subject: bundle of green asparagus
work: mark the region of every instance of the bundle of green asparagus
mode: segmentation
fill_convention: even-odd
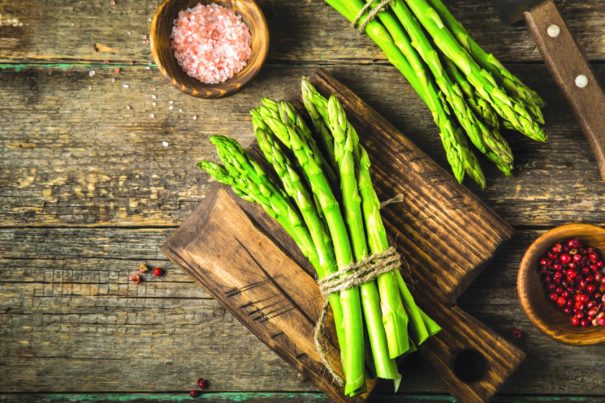
[[[526,86],[493,56],[482,49],[455,18],[441,0],[325,0],[329,5],[362,30],[381,48],[389,60],[403,75],[429,109],[438,128],[448,161],[457,180],[462,182],[466,173],[484,189],[485,185],[484,174],[466,138],[508,177],[513,169],[513,155],[507,140],[500,134],[500,126],[516,130],[534,140],[545,142],[547,138],[540,125],[545,123],[541,110],[545,103],[536,92]]]
[[[370,174],[370,160],[337,97],[325,98],[304,78],[302,88],[304,105],[311,119],[312,130],[290,102],[263,99],[261,105],[251,111],[253,129],[266,166],[271,167],[273,172],[268,172],[233,139],[217,135],[210,137],[223,164],[203,160],[198,165],[216,180],[229,186],[244,199],[258,204],[286,230],[315,269],[319,282],[331,279],[348,281],[356,276],[357,268],[374,258],[392,253],[380,213],[380,203],[374,189]],[[439,326],[418,307],[398,270],[383,270],[368,279],[339,288],[325,295],[333,313],[335,329],[341,353],[345,395],[352,396],[364,392],[368,376],[393,380],[397,387],[401,378],[394,360],[410,352],[440,330]],[[372,354],[365,354],[366,339]]]

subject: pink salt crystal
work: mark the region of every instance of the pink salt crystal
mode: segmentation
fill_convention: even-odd
[[[231,78],[245,67],[251,54],[251,35],[248,27],[234,10],[215,4],[204,5],[199,4],[194,7],[181,11],[175,20],[171,36],[174,54],[179,64],[188,75],[208,84],[215,84],[223,82]]]

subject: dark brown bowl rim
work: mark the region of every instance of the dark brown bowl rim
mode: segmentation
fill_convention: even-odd
[[[241,80],[239,86],[229,85],[233,80],[236,80],[241,72],[222,83],[216,84],[212,84],[200,83],[201,85],[223,91],[210,91],[206,92],[200,91],[194,91],[191,87],[180,84],[167,70],[162,63],[154,45],[154,32],[156,29],[158,19],[161,13],[168,4],[176,0],[164,0],[158,7],[155,12],[150,25],[150,45],[152,57],[161,74],[169,81],[171,85],[186,94],[199,98],[208,99],[214,99],[223,98],[236,93],[246,86],[250,81],[256,77],[262,68],[268,55],[269,49],[269,31],[265,16],[260,7],[255,0],[245,0],[250,2],[259,17],[263,29],[259,30],[264,36],[262,41],[263,45],[259,50],[259,58],[260,62],[257,65],[245,79]]]
[[[521,305],[526,315],[535,326],[541,331],[553,339],[562,343],[572,345],[592,345],[601,343],[605,341],[605,327],[585,328],[575,328],[570,326],[567,332],[562,332],[553,328],[552,324],[542,320],[541,316],[537,314],[526,290],[526,280],[528,275],[527,271],[535,268],[535,260],[544,251],[537,249],[536,245],[545,240],[549,240],[546,244],[548,245],[564,239],[576,236],[579,237],[589,232],[599,232],[605,235],[605,229],[596,225],[580,223],[570,223],[553,228],[535,239],[525,252],[520,264],[517,279],[517,291]],[[582,335],[597,333],[604,332],[604,337],[596,339],[582,339]]]

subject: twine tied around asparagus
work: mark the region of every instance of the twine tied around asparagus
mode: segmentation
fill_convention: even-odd
[[[381,0],[380,3],[373,7],[373,0],[369,0],[360,10],[352,24],[353,26],[357,28],[359,32],[363,34],[365,31],[365,26],[375,18],[377,14],[384,10],[393,0]],[[369,10],[370,10],[367,16],[362,19],[363,15]]]
[[[333,294],[361,285],[372,280],[381,275],[395,270],[399,270],[401,266],[401,258],[394,247],[389,247],[386,251],[374,254],[360,261],[347,266],[334,273],[329,275],[318,281],[319,288],[324,298],[324,303],[314,331],[314,342],[323,364],[334,380],[339,386],[343,386],[343,380],[335,371],[333,366],[328,362],[326,351],[330,346],[324,331],[328,308],[328,297]]]
[[[402,194],[398,194],[394,196],[381,202],[380,207],[382,209],[392,204],[401,203],[404,201],[404,195]]]

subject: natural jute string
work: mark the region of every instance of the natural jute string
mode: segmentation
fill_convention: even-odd
[[[357,28],[360,33],[364,33],[366,25],[374,19],[377,14],[384,10],[384,8],[390,4],[394,0],[382,0],[377,6],[372,8],[373,0],[369,0],[362,8],[359,12],[352,24],[353,26]],[[360,22],[363,15],[370,9],[372,9],[365,18]]]
[[[374,254],[356,263],[347,266],[335,273],[329,275],[318,281],[319,288],[324,298],[324,304],[319,318],[314,331],[314,341],[322,362],[334,380],[339,386],[343,386],[343,380],[337,375],[332,366],[328,361],[325,350],[330,347],[324,332],[327,311],[328,309],[328,297],[332,294],[358,286],[370,281],[382,274],[395,270],[399,270],[401,266],[401,258],[394,247],[390,247],[385,252]]]
[[[380,208],[382,209],[392,204],[400,203],[404,201],[403,196],[402,194],[398,194],[388,199],[381,202]]]

